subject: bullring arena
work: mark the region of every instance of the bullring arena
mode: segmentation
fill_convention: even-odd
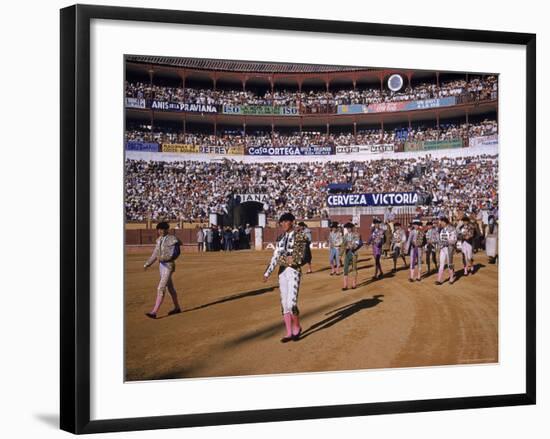
[[[144,318],[143,312],[150,306],[158,280],[158,270],[143,271],[143,262],[150,252],[128,250],[126,262],[126,380],[138,380],[342,370],[498,362],[498,310],[497,265],[488,264],[485,255],[476,255],[477,272],[474,276],[462,277],[453,285],[434,286],[432,274],[419,283],[408,284],[406,268],[379,281],[372,282],[372,255],[367,250],[360,253],[358,286],[356,290],[341,291],[341,277],[328,276],[328,251],[313,250],[313,274],[305,274],[300,294],[300,308],[304,333],[300,341],[284,344],[278,343],[283,331],[281,323],[278,286],[275,277],[266,284],[262,282],[263,271],[272,252],[248,250],[229,255],[222,253],[185,253],[173,277],[183,306],[183,313],[173,316],[165,316],[171,305],[166,304],[159,319],[154,321]],[[383,267],[389,272],[390,260],[383,260]]]
[[[495,75],[328,66],[314,66],[134,56],[127,58],[126,109],[125,365],[127,381],[493,363],[498,362],[498,257],[487,243],[498,238],[498,81]],[[464,276],[462,252],[454,254],[455,280],[451,285],[445,269],[443,285],[436,285],[437,273],[423,262],[421,281],[409,282],[409,269],[399,257],[395,273],[391,256],[381,258],[384,277],[374,280],[375,260],[369,240],[375,218],[391,229],[400,221],[406,230],[415,218],[425,224],[447,216],[458,229],[467,215],[475,226],[473,274]],[[312,274],[305,265],[298,295],[302,333],[297,340],[281,344],[284,328],[281,318],[280,292],[276,272],[264,284],[263,276],[282,231],[276,219],[289,210],[311,230]],[[159,279],[158,263],[144,270],[157,238],[156,223],[166,221],[183,248],[172,277],[183,312],[168,316],[173,304],[168,293],[155,319],[145,317],[155,301]],[[330,275],[328,237],[331,223],[354,223],[365,244],[358,251],[357,288],[342,291],[342,275]],[[199,231],[219,230],[219,243],[198,245]],[[392,77],[397,74],[402,79],[397,91],[387,91]]]

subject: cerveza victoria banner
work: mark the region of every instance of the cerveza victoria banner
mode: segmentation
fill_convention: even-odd
[[[334,154],[334,148],[330,146],[289,146],[287,147],[246,147],[245,149],[246,155],[265,156],[296,156],[319,155],[330,155]]]
[[[327,205],[330,207],[355,207],[378,206],[409,206],[416,205],[418,201],[418,195],[414,192],[393,192],[389,193],[375,193],[353,194],[343,194],[327,195]]]
[[[337,108],[337,114],[353,114],[370,113],[393,112],[418,110],[443,107],[456,105],[457,101],[455,96],[451,97],[440,98],[412,101],[404,101],[380,103],[374,103],[366,105],[361,104],[345,105],[339,105]]]

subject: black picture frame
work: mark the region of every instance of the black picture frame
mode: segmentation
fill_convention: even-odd
[[[61,147],[61,239],[60,243],[61,263],[61,348],[60,425],[62,429],[76,434],[279,421],[462,409],[535,404],[536,398],[536,196],[536,34],[351,22],[167,10],[80,5],[61,9],[60,31]],[[526,46],[526,156],[527,166],[525,227],[526,235],[526,356],[525,393],[500,395],[294,408],[117,419],[90,420],[90,146],[90,23],[92,19],[119,20],[200,25],[361,35],[511,44]]]

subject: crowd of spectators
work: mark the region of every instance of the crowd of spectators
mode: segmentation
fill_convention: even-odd
[[[483,78],[472,78],[468,82],[464,79],[442,82],[439,86],[433,82],[428,82],[406,87],[396,93],[383,88],[360,88],[330,91],[311,90],[307,91],[287,90],[276,90],[263,93],[256,93],[251,90],[235,90],[182,87],[172,87],[140,82],[125,82],[126,97],[193,104],[218,105],[250,105],[296,107],[306,113],[335,113],[337,105],[366,104],[419,100],[455,96],[470,100],[477,100],[496,99],[498,91],[498,80],[496,76],[487,76]]]
[[[148,141],[162,143],[178,143],[191,145],[212,146],[263,146],[267,147],[276,146],[323,145],[345,146],[354,145],[368,145],[381,143],[394,144],[399,142],[412,141],[466,139],[471,137],[492,135],[498,133],[498,125],[496,120],[486,119],[477,123],[441,123],[438,130],[435,126],[416,125],[409,128],[399,128],[382,132],[380,129],[358,129],[356,135],[351,132],[326,134],[318,131],[308,131],[287,133],[258,131],[248,132],[245,137],[241,130],[221,131],[218,135],[199,133],[185,133],[181,130],[171,130],[166,128],[150,130],[145,128],[134,127],[126,131],[126,140],[141,141]]]
[[[187,161],[170,162],[133,160],[127,159],[125,163],[126,179],[125,199],[126,217],[127,221],[172,220],[187,222],[207,222],[209,213],[227,214],[231,208],[231,201],[236,193],[266,194],[268,200],[263,207],[269,218],[277,218],[282,212],[291,211],[300,219],[325,218],[329,215],[326,200],[328,183],[350,183],[354,193],[415,192],[419,194],[420,206],[425,216],[450,214],[454,211],[475,212],[487,205],[496,205],[498,201],[498,155],[481,155],[457,158],[428,156],[404,159],[386,159],[367,161],[284,163],[280,162],[258,163],[246,163],[227,159],[207,162]]]

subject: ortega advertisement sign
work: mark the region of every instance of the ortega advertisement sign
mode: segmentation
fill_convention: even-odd
[[[330,146],[289,146],[287,147],[247,147],[245,150],[247,155],[266,156],[296,156],[319,155],[329,155],[333,154],[333,148]]]
[[[409,206],[416,205],[418,201],[418,195],[414,192],[393,192],[389,193],[375,193],[353,194],[347,194],[327,195],[327,205],[330,207],[355,207],[378,206]]]

